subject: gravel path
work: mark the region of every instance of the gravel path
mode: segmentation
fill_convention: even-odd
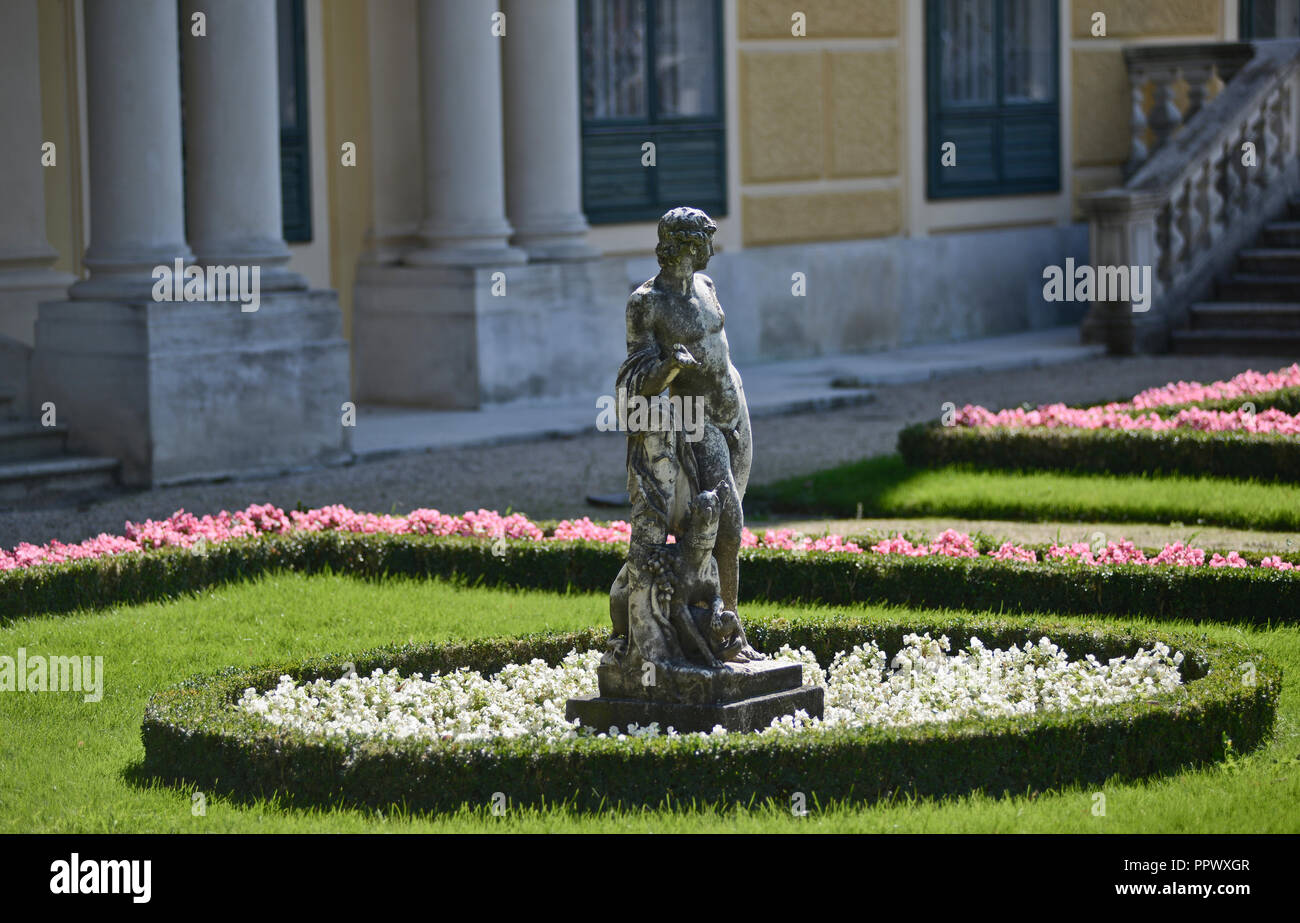
[[[361,511],[402,513],[423,506],[456,513],[479,508],[520,511],[536,518],[579,517],[616,518],[621,511],[596,509],[585,502],[585,495],[623,490],[624,440],[617,432],[483,448],[442,450],[274,478],[181,486],[115,495],[89,505],[0,512],[0,547],[10,548],[19,542],[78,541],[101,532],[120,533],[126,520],[164,517],[182,508],[201,515],[267,501],[285,508],[312,507],[340,503]],[[943,401],[980,404],[994,408],[1030,403],[1112,400],[1173,380],[1209,381],[1226,378],[1247,368],[1276,369],[1296,361],[1292,358],[1147,356],[1094,359],[1047,368],[966,376],[925,383],[877,388],[874,404],[813,414],[760,417],[753,422],[756,460],[750,483],[762,483],[894,450],[898,429],[912,422],[937,417]]]

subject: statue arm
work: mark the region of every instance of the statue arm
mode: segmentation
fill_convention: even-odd
[[[617,385],[629,393],[650,397],[663,392],[682,369],[696,365],[696,361],[682,344],[673,344],[672,349],[665,349],[655,336],[650,315],[651,307],[646,300],[635,294],[629,299],[627,311],[627,340],[628,356],[619,372]]]

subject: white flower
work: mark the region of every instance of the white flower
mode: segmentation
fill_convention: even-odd
[[[772,658],[802,664],[805,684],[826,687],[824,717],[812,719],[803,711],[776,719],[762,734],[781,735],[813,732],[821,728],[899,727],[977,717],[1012,716],[1101,706],[1175,690],[1181,686],[1179,667],[1184,658],[1160,642],[1127,658],[1113,658],[1104,664],[1091,655],[1075,662],[1047,638],[1005,650],[990,650],[975,637],[967,649],[952,653],[949,638],[909,634],[887,670],[887,654],[870,641],[836,654],[825,672],[810,651],[783,646]],[[564,718],[568,698],[595,695],[600,653],[571,651],[554,667],[537,658],[526,664],[510,664],[491,679],[465,668],[425,679],[420,673],[403,678],[395,670],[299,684],[282,675],[276,687],[261,694],[247,688],[234,706],[274,726],[326,737],[393,740],[410,738],[473,743],[498,738],[528,738],[549,743],[593,734],[593,730]],[[647,727],[611,728],[594,736],[620,740],[678,734],[653,722]],[[727,734],[719,725],[703,737]]]

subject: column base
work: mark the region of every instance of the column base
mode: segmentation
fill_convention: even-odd
[[[517,234],[513,242],[526,253],[530,262],[558,262],[592,260],[601,257],[601,252],[581,238],[556,238],[552,237],[532,239]]]
[[[350,429],[343,425],[343,404],[350,400],[348,346],[341,336],[341,316],[335,292],[264,293],[258,311],[244,312],[231,302],[75,301],[49,302],[40,306],[32,365],[30,399],[36,404],[53,401],[60,421],[69,426],[69,448],[120,458],[124,483],[141,486],[266,474],[341,462],[350,458]]]
[[[591,400],[594,423],[597,396],[613,391],[611,358],[626,351],[625,306],[629,290],[626,269],[620,260],[604,259],[577,262],[471,267],[361,264],[356,280],[352,337],[357,400],[434,409],[475,409],[485,404],[528,398],[582,397]]]
[[[517,265],[528,262],[528,255],[522,250],[508,246],[452,246],[418,249],[405,255],[403,262],[411,266],[478,267]]]

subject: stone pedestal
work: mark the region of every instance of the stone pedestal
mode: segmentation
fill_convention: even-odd
[[[30,400],[37,406],[48,400],[55,404],[58,422],[69,425],[69,448],[120,458],[124,483],[146,486],[235,475],[265,474],[342,461],[350,457],[350,429],[343,426],[343,403],[349,401],[348,347],[341,335],[341,315],[334,291],[264,292],[257,312],[242,312],[238,302],[68,301],[42,303],[37,323]]]
[[[530,398],[580,397],[591,400],[593,424],[596,418],[595,396],[610,392],[614,366],[608,359],[625,348],[626,328],[624,311],[616,306],[627,294],[626,270],[618,260],[470,267],[419,267],[363,263],[358,270],[354,298],[353,344],[358,400],[439,409],[475,409],[484,404]]]
[[[731,732],[757,731],[770,725],[772,720],[802,710],[810,717],[822,717],[824,705],[824,688],[802,685],[802,666],[787,662],[761,661],[747,664],[729,663],[718,669],[691,667],[655,670],[652,684],[643,683],[641,672],[610,664],[602,664],[598,670],[599,696],[568,700],[565,717],[602,732],[616,726],[621,730],[633,723],[643,727],[657,721],[662,731],[671,727],[680,733],[707,732],[719,725]]]

